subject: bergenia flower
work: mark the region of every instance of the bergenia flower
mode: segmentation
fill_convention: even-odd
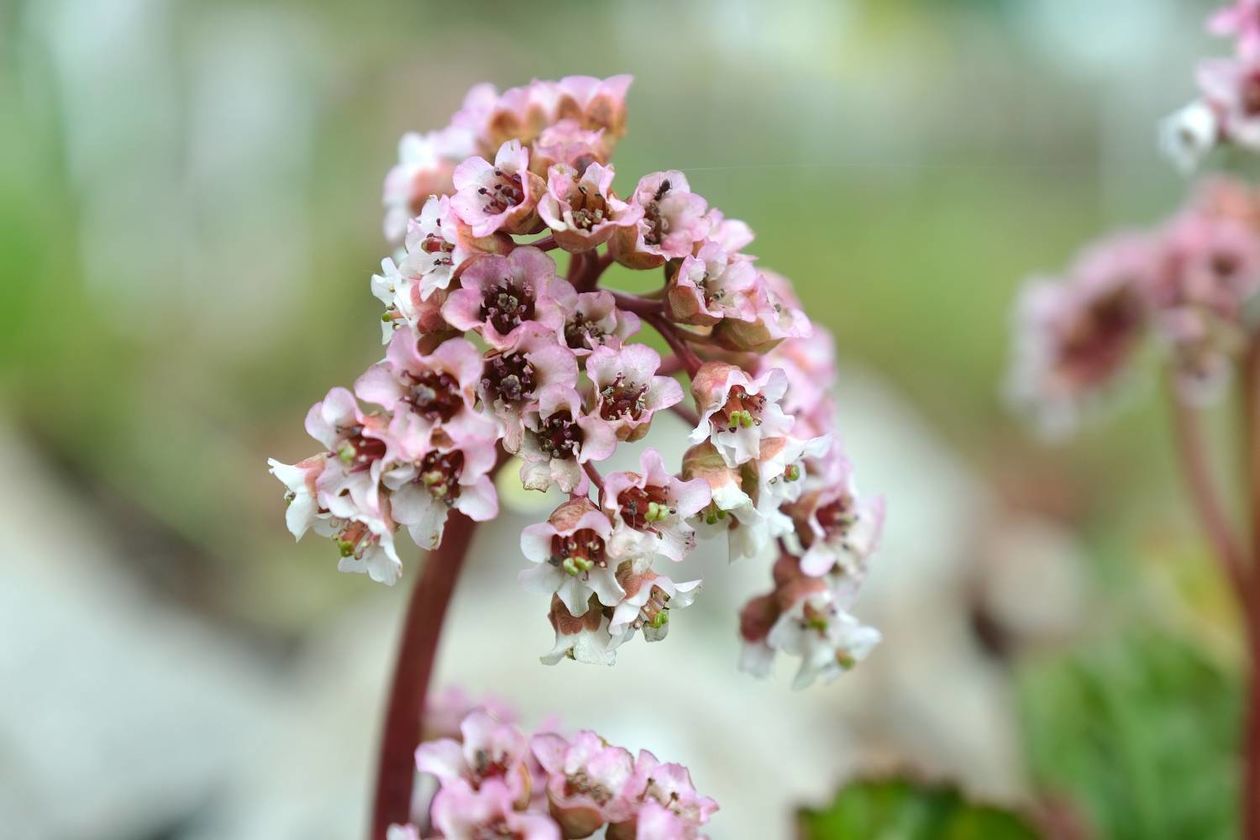
[[[635,344],[617,350],[607,347],[598,347],[586,358],[585,369],[591,383],[594,401],[592,411],[608,422],[621,440],[635,441],[647,434],[654,414],[679,403],[683,398],[682,387],[671,377],[656,375],[661,361],[658,353],[647,345]]]
[[[592,292],[577,293],[568,286],[568,292],[563,291],[557,298],[562,309],[568,314],[564,329],[565,344],[579,356],[584,356],[601,346],[617,350],[640,329],[640,319],[634,313],[619,309],[612,294],[604,290]]]
[[[433,774],[442,782],[461,781],[476,791],[490,780],[499,780],[513,796],[514,807],[523,808],[529,804],[532,785],[529,763],[529,744],[524,735],[511,723],[500,721],[481,708],[468,713],[460,725],[461,739],[446,738],[423,742],[416,752],[416,766],[421,772]]]
[[[618,561],[608,544],[612,533],[612,525],[607,516],[585,497],[568,500],[559,506],[545,522],[526,527],[521,536],[522,554],[535,565],[520,574],[520,580],[530,588],[548,595],[555,594],[572,616],[582,616],[587,610],[593,595],[601,605],[613,607],[620,603],[625,593],[616,576]]]
[[[599,415],[585,412],[580,395],[574,389],[559,385],[549,385],[539,393],[537,408],[527,411],[524,417],[525,434],[520,454],[524,461],[521,468],[521,477],[526,489],[546,490],[553,485],[565,492],[582,492],[587,480],[583,472],[583,464],[599,462],[611,455],[617,444],[616,434],[612,426]]]
[[[585,252],[604,244],[618,228],[628,228],[636,224],[642,216],[642,209],[616,198],[611,189],[614,176],[614,169],[592,162],[580,175],[573,167],[563,164],[552,165],[547,176],[547,189],[538,204],[539,214],[560,246],[570,252]]]
[[[551,811],[563,828],[567,837],[586,837],[602,826],[627,820],[635,811],[623,794],[634,773],[634,758],[627,750],[609,745],[594,732],[581,731],[571,740],[547,732],[533,737],[530,748],[548,777],[546,791]]]
[[[516,248],[509,256],[484,255],[469,263],[460,278],[461,288],[451,293],[442,309],[443,317],[457,329],[477,331],[492,348],[503,350],[510,348],[531,331],[546,331],[558,334],[565,324],[567,314],[558,303],[563,282],[555,277],[555,263],[543,252],[531,247]]]
[[[689,521],[708,505],[711,499],[709,484],[702,479],[681,480],[667,470],[660,452],[650,448],[641,453],[640,472],[616,472],[606,477],[601,495],[602,506],[617,530],[612,541],[619,554],[634,555],[659,555],[676,562],[681,561],[695,546],[695,531]]]
[[[640,180],[630,200],[641,214],[640,221],[632,228],[617,232],[612,241],[612,250],[618,261],[632,268],[648,268],[658,266],[670,259],[682,258],[691,254],[694,246],[705,238],[709,231],[710,221],[706,214],[709,204],[700,196],[691,192],[689,182],[680,171],[666,171],[651,174]]]
[[[484,838],[503,838],[507,840],[559,840],[563,837],[556,823],[545,814],[519,811],[514,808],[513,794],[505,784],[496,780],[487,783],[476,789],[458,785],[444,785],[433,800],[432,811],[433,825],[445,840],[480,840]]]
[[[517,141],[508,141],[499,148],[493,164],[480,157],[469,158],[459,165],[453,173],[455,192],[450,204],[462,221],[469,226],[474,236],[485,237],[500,231],[510,234],[532,233],[543,227],[537,213],[537,203],[545,189],[542,179],[529,170],[529,152]]]
[[[1260,54],[1247,57],[1203,60],[1199,66],[1197,76],[1202,95],[1218,120],[1220,132],[1228,141],[1253,151],[1260,151]]]
[[[1213,35],[1236,38],[1238,53],[1246,58],[1260,53],[1260,0],[1234,0],[1231,4],[1214,12],[1208,19],[1207,28]]]
[[[284,488],[287,526],[297,538],[311,531],[335,541],[342,568],[391,584],[403,570],[394,541],[400,527],[424,550],[442,546],[447,522],[488,521],[498,514],[497,470],[518,461],[521,489],[568,494],[522,531],[522,583],[548,599],[555,644],[542,660],[613,664],[618,647],[639,634],[649,642],[665,638],[671,611],[695,600],[701,581],[673,581],[659,565],[684,560],[701,538],[720,538],[732,559],[787,568],[796,588],[857,586],[878,533],[883,508],[854,493],[837,436],[835,343],[811,325],[790,282],[756,260],[750,226],[710,205],[677,169],[649,173],[624,200],[614,192],[614,145],[624,133],[629,77],[570,77],[509,87],[475,86],[444,129],[404,137],[384,191],[387,232],[396,247],[372,278],[371,291],[383,304],[384,357],[359,376],[352,390],[335,388],[309,412],[307,426],[321,450],[294,464],[268,462]],[[444,837],[573,833],[537,808],[547,799],[535,759],[504,761],[487,732],[461,733],[446,719],[445,742],[427,745],[423,762],[442,788],[430,811],[433,831]],[[1143,327],[1154,322],[1188,372],[1221,354],[1251,295],[1252,256],[1241,252],[1225,273],[1227,234],[1199,248],[1168,248],[1161,272],[1133,285]],[[614,814],[600,803],[600,830],[611,839],[696,837],[708,811],[685,808],[677,796],[618,790],[609,795],[627,807]],[[805,608],[783,595],[789,580],[775,570],[775,587],[744,649],[764,655],[775,624]],[[1237,225],[1260,222],[1260,202],[1216,191],[1199,213]],[[656,269],[642,294],[607,287],[607,269]],[[653,436],[634,471],[609,471],[605,465],[620,445]],[[671,463],[661,455],[678,426],[662,410],[693,424],[684,458]],[[833,651],[857,647],[837,635],[848,626],[840,617],[828,625]],[[816,649],[780,632],[783,643],[804,657]],[[1229,108],[1205,101],[1216,121]],[[524,763],[529,773],[500,771]]]
[[[700,423],[692,432],[690,438],[692,445],[710,440],[730,466],[738,466],[757,458],[762,438],[785,436],[792,428],[792,419],[784,414],[779,404],[787,389],[787,378],[780,369],[771,369],[755,379],[739,367],[721,362],[713,362],[702,366],[693,379],[693,394],[700,412]]]
[[[1193,173],[1217,144],[1221,131],[1216,111],[1204,101],[1194,101],[1161,120],[1158,131],[1160,150],[1185,174]]]

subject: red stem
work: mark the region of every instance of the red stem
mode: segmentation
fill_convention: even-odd
[[[1242,382],[1244,417],[1242,436],[1247,455],[1252,564],[1249,568],[1242,597],[1246,606],[1248,653],[1246,664],[1250,671],[1246,701],[1247,705],[1244,735],[1244,768],[1240,798],[1242,805],[1242,827],[1244,840],[1260,840],[1260,580],[1257,576],[1257,567],[1260,563],[1260,336],[1252,339],[1244,360]]]
[[[370,840],[383,840],[390,825],[410,823],[415,770],[414,753],[421,739],[423,716],[443,621],[472,538],[476,524],[458,511],[452,511],[446,524],[441,545],[427,556],[422,574],[417,576],[405,617],[392,684],[389,692],[381,740]]]
[[[616,291],[611,291],[618,307],[642,316],[662,315],[665,303],[661,300]]]
[[[702,364],[701,360],[689,346],[682,336],[681,331],[661,314],[646,314],[642,316],[645,321],[654,327],[667,343],[682,363],[689,377],[693,378]]]

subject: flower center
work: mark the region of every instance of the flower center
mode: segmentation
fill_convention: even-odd
[[[579,311],[565,324],[565,337],[567,345],[572,349],[592,348],[603,344],[607,334],[595,321],[589,319]]]
[[[624,375],[619,374],[613,382],[600,390],[601,404],[601,416],[608,421],[627,416],[636,420],[640,418],[646,406],[647,387],[626,380]]]
[[[421,242],[418,248],[425,253],[433,256],[431,267],[434,270],[441,267],[449,267],[453,265],[453,256],[454,246],[436,232],[428,234]]]
[[[450,506],[456,502],[460,495],[459,477],[464,463],[464,455],[459,449],[444,453],[436,450],[429,453],[422,459],[418,476],[416,480],[424,486],[433,498]]]
[[[363,555],[378,540],[365,523],[356,521],[348,522],[334,538],[342,557],[353,557],[361,559]]]
[[[487,360],[481,383],[492,399],[499,399],[507,403],[519,403],[533,394],[537,384],[535,369],[524,353],[515,352],[492,356]]]
[[[571,797],[584,795],[589,797],[599,805],[603,805],[612,799],[612,792],[600,782],[591,778],[585,770],[578,770],[566,778],[565,790],[566,796]]]
[[[523,322],[533,318],[535,310],[534,298],[531,291],[514,283],[506,277],[498,284],[487,289],[484,295],[480,315],[482,321],[488,321],[501,334],[506,334]]]
[[[622,491],[617,499],[623,521],[632,528],[642,531],[652,530],[654,525],[677,512],[670,504],[666,489],[660,486],[650,485],[646,487],[630,487]]]
[[[369,469],[371,465],[385,456],[386,452],[386,444],[382,440],[365,436],[363,426],[356,425],[347,430],[348,434],[337,449],[337,456],[349,472],[359,472]]]
[[[418,375],[408,374],[414,383],[407,398],[418,414],[447,423],[464,405],[463,397],[459,392],[459,382],[449,374],[444,372],[426,371]]]
[[[536,434],[540,449],[550,458],[567,459],[575,456],[580,448],[584,438],[582,430],[573,419],[569,410],[561,410],[551,415],[542,421],[542,427]]]
[[[494,168],[492,178],[486,185],[479,188],[478,193],[484,198],[483,211],[489,215],[497,215],[503,213],[509,208],[520,204],[525,199],[520,175],[513,173],[508,173],[499,168]]]
[[[647,227],[644,237],[644,242],[651,246],[659,246],[669,229],[668,219],[663,216],[659,205],[661,201],[671,189],[671,182],[666,178],[661,184],[654,196],[644,209],[644,222]]]
[[[1061,349],[1064,364],[1080,377],[1086,380],[1105,377],[1120,360],[1134,337],[1142,318],[1142,308],[1136,294],[1126,285],[1093,302],[1069,329],[1063,341]]]
[[[741,427],[749,428],[761,424],[761,415],[766,403],[765,397],[758,394],[748,394],[743,386],[736,385],[732,387],[726,402],[712,417],[711,422],[718,427],[723,427],[730,432],[734,432]]]
[[[817,510],[816,517],[819,524],[829,538],[846,534],[858,520],[852,505],[852,499],[846,494]]]
[[[585,185],[579,184],[575,194],[570,194],[570,201],[573,223],[578,228],[589,231],[606,220],[608,211],[607,204],[603,196],[598,193],[589,191]]]
[[[571,575],[575,576],[584,573],[597,566],[606,567],[605,546],[603,539],[593,529],[581,529],[568,536],[557,535],[552,538],[550,564],[562,568]]]

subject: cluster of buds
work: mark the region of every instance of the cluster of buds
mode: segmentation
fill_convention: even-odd
[[[288,525],[296,536],[310,529],[333,538],[342,554],[341,567],[392,584],[402,572],[393,537],[401,526],[422,549],[439,545],[451,509],[480,522],[498,515],[494,470],[514,456],[524,488],[567,496],[546,520],[525,528],[520,544],[529,563],[521,580],[548,598],[557,643],[544,659],[612,663],[617,648],[640,631],[649,642],[665,637],[672,611],[692,603],[700,581],[674,581],[664,572],[692,552],[699,537],[726,536],[733,557],[774,566],[774,590],[751,603],[742,624],[750,668],[763,672],[775,650],[802,657],[801,683],[838,674],[863,657],[879,636],[848,612],[879,535],[882,507],[857,495],[836,437],[830,390],[835,377],[831,338],[806,318],[789,282],[745,252],[754,237],[748,226],[711,207],[678,170],[646,174],[623,199],[613,189],[612,149],[624,130],[628,77],[573,77],[507,90],[477,87],[442,131],[406,137],[385,184],[386,231],[400,246],[371,284],[384,306],[385,357],[347,389],[337,388],[311,410],[306,427],[325,451],[295,465],[271,464],[289,491]],[[682,464],[670,466],[654,448],[643,449],[637,470],[602,473],[599,467],[619,446],[644,439],[659,412],[672,412],[693,428]],[[601,286],[605,269],[659,270],[660,288],[639,296]],[[657,333],[669,355],[634,340],[646,325]]]
[[[1212,34],[1235,40],[1234,56],[1203,59],[1195,72],[1200,96],[1167,118],[1161,125],[1160,140],[1165,153],[1184,171],[1192,171],[1212,149],[1219,145],[1229,144],[1260,153],[1260,0],[1235,0],[1232,4],[1213,13],[1208,19],[1207,28]]]
[[[1021,407],[1031,410],[1041,429],[1052,435],[1073,429],[1084,404],[1107,392],[1129,367],[1150,334],[1165,353],[1183,399],[1200,405],[1219,396],[1255,326],[1252,302],[1260,288],[1260,193],[1238,181],[1220,178],[1204,182],[1185,208],[1153,231],[1122,233],[1094,245],[1081,254],[1063,281],[1037,280],[1027,286],[1017,310],[1016,345],[1010,383],[1012,396]]]
[[[423,742],[416,751],[417,770],[436,780],[438,788],[428,806],[429,826],[392,825],[386,840],[509,838],[520,840],[553,840],[588,837],[603,828],[602,836],[616,840],[699,840],[701,828],[718,808],[714,801],[697,793],[685,766],[660,761],[650,752],[642,749],[637,756],[587,730],[569,737],[549,730],[527,735],[508,716],[489,706],[470,709],[451,734]]]

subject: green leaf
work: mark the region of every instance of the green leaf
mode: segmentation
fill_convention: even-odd
[[[801,840],[846,840],[850,838],[866,840],[1023,840],[1037,837],[1038,833],[1023,816],[997,807],[970,803],[952,786],[922,784],[899,778],[860,780],[843,787],[829,806],[819,810],[804,809],[797,814]]]

